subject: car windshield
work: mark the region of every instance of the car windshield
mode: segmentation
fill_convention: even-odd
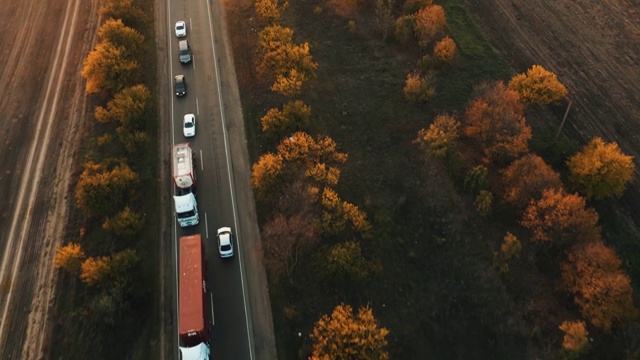
[[[231,245],[229,244],[225,245],[222,245],[221,248],[222,251],[230,251],[231,249]]]

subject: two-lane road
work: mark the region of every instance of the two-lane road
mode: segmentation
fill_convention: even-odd
[[[174,75],[185,74],[187,85],[186,95],[177,98],[172,87],[166,94],[171,100],[172,142],[176,143],[189,142],[196,153],[197,160],[198,203],[200,214],[200,223],[197,227],[183,229],[177,226],[177,222],[173,220],[174,236],[174,255],[177,259],[177,239],[183,235],[200,233],[204,240],[208,267],[207,275],[211,313],[208,317],[212,323],[211,342],[212,358],[224,360],[254,359],[253,348],[247,302],[247,294],[243,260],[243,238],[238,221],[237,206],[233,184],[230,147],[224,108],[221,82],[215,45],[215,38],[211,7],[206,0],[188,0],[169,3],[169,21],[170,34],[167,47],[170,67],[169,82],[172,86]],[[235,256],[230,259],[219,259],[216,243],[216,230],[224,226],[230,226],[235,236]],[[181,64],[178,57],[178,41],[173,28],[177,20],[184,20],[187,25],[187,39],[193,53],[193,61],[189,64]],[[192,112],[196,117],[196,137],[184,138],[182,131],[183,115]],[[176,332],[175,337],[176,344],[178,340]]]

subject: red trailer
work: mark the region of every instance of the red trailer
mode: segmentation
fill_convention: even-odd
[[[208,342],[207,324],[205,318],[205,309],[206,299],[205,258],[204,246],[200,235],[183,236],[179,240],[180,247],[179,262],[179,334],[182,347],[188,348],[206,345]]]

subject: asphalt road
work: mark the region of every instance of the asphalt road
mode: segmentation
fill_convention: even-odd
[[[207,279],[210,295],[211,345],[212,358],[225,360],[260,359],[276,359],[265,276],[255,249],[259,234],[256,223],[255,209],[249,182],[250,167],[246,147],[243,122],[232,59],[227,47],[221,5],[215,1],[211,3],[201,0],[168,1],[167,23],[168,88],[159,96],[171,102],[171,144],[189,142],[197,155],[198,202],[200,214],[200,225],[182,230],[173,219],[173,256],[177,259],[177,239],[183,235],[200,233],[204,240],[208,266]],[[192,64],[182,65],[178,59],[178,40],[172,27],[177,20],[187,21],[187,38],[194,56]],[[235,256],[230,259],[219,259],[216,244],[216,230],[224,226],[231,226],[235,240]],[[185,139],[182,133],[182,120],[185,113],[196,114],[196,137]],[[187,94],[179,99],[173,92],[173,77],[179,74],[185,75],[187,83]],[[177,332],[173,331],[174,345],[178,342]],[[252,315],[252,310],[258,314],[256,322]]]

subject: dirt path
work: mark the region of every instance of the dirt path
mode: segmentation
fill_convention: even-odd
[[[636,173],[640,175],[640,128],[636,126],[640,119],[640,2],[636,0],[559,0],[555,1],[535,0],[464,0],[467,8],[488,34],[492,42],[505,56],[517,72],[523,72],[534,64],[539,64],[556,73],[569,90],[569,98],[574,101],[567,125],[571,127],[586,141],[597,135],[608,141],[617,141],[625,153],[635,156]]]
[[[78,74],[83,59],[95,33],[96,22],[86,14],[96,11],[97,1],[84,2],[76,0],[44,2],[32,0],[24,2],[1,2],[0,9],[4,19],[0,23],[0,54],[3,60],[0,70],[0,129],[3,135],[0,147],[0,188],[5,198],[1,206],[0,234],[2,254],[2,275],[0,343],[4,359],[33,359],[42,357],[47,334],[46,327],[50,308],[53,302],[57,270],[53,271],[52,260],[54,249],[63,239],[66,212],[70,198],[68,181],[75,150],[86,114],[84,99],[84,88]]]

